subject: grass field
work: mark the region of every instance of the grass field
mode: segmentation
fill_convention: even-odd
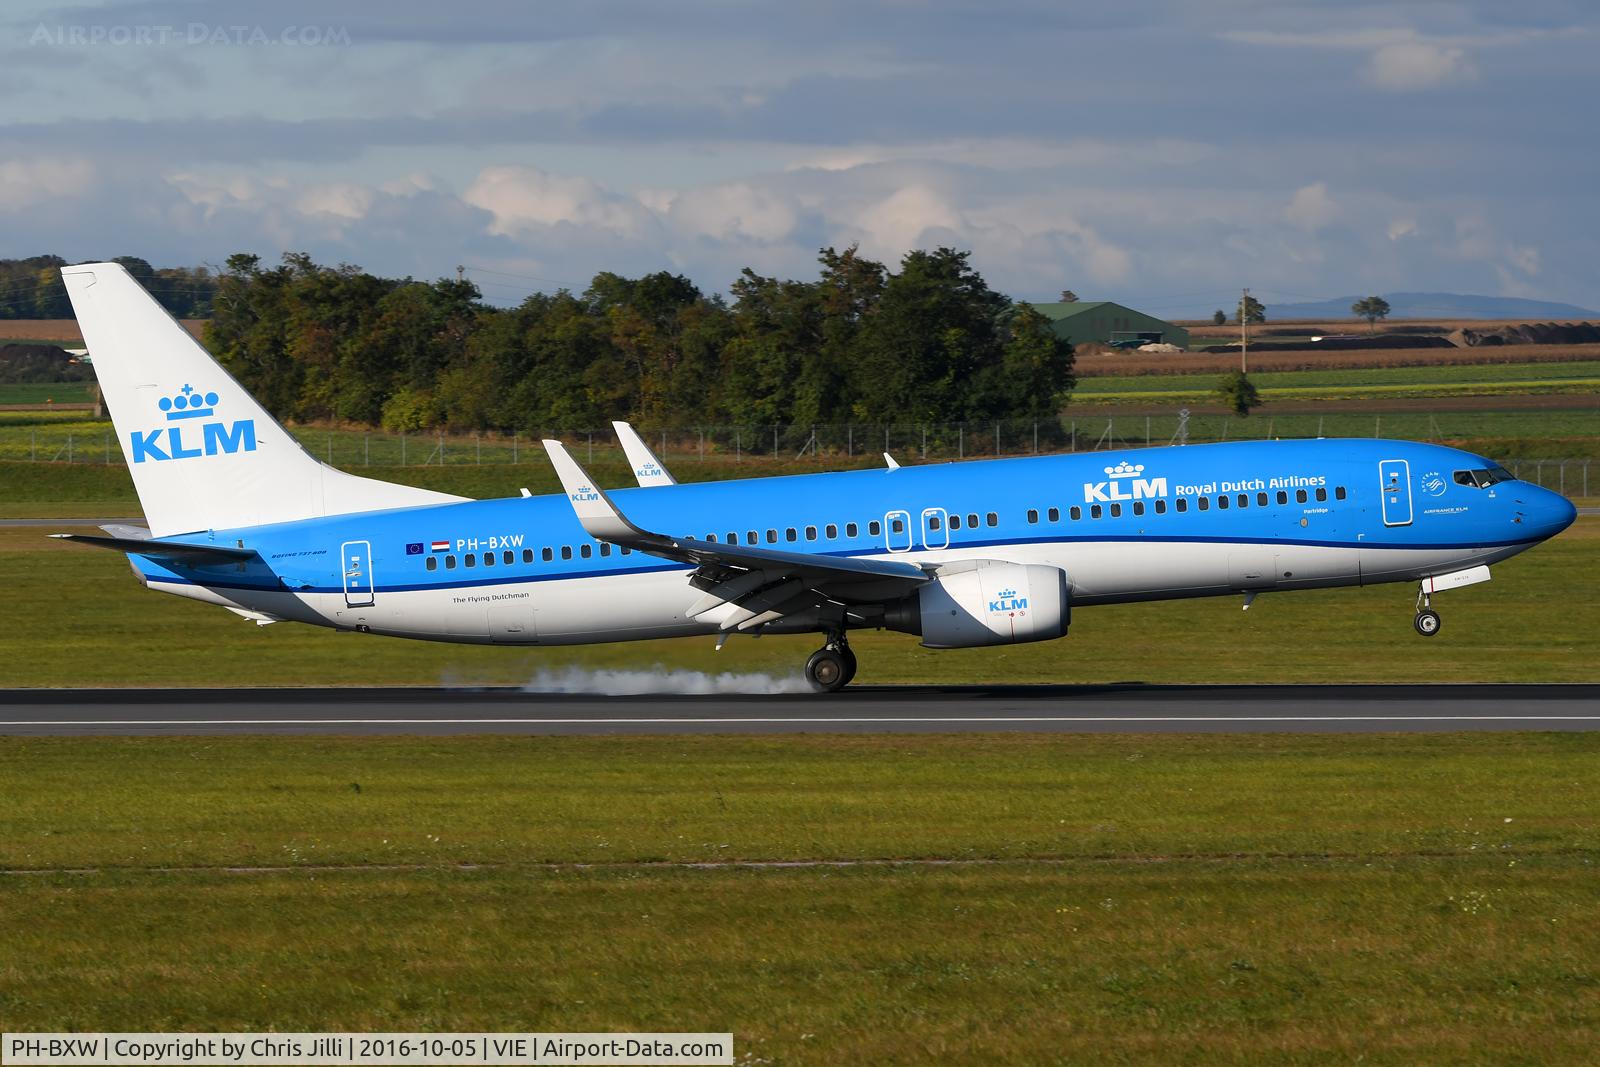
[[[0,383],[0,405],[25,404],[42,404],[50,402],[61,404],[93,403],[92,382],[36,383]]]
[[[1350,368],[1252,373],[1251,378],[1267,399],[1357,399],[1382,396],[1432,396],[1512,394],[1600,391],[1600,360],[1562,363],[1487,364],[1467,366],[1414,366],[1375,368]],[[1085,401],[1141,395],[1170,397],[1210,395],[1218,383],[1216,374],[1107,376],[1085,378],[1074,392],[1074,399]]]
[[[1245,614],[1237,597],[1079,610],[1066,640],[996,649],[929,651],[908,636],[871,631],[851,636],[861,662],[860,683],[1160,682],[1475,681],[1600,681],[1600,601],[1581,592],[1600,582],[1600,519],[1585,518],[1562,536],[1495,568],[1493,581],[1440,596],[1445,629],[1436,640],[1420,639],[1410,629],[1415,587],[1406,585],[1265,595]],[[289,623],[260,628],[218,608],[142,590],[119,554],[48,540],[45,529],[0,529],[0,564],[8,578],[8,595],[0,604],[0,633],[6,634],[0,686],[163,685],[519,684],[569,668],[646,670],[661,668],[793,676],[817,643],[811,636],[736,639],[718,654],[710,638],[562,648],[523,649],[449,645],[343,633]]]
[[[1,877],[0,1021],[6,1029],[733,1030],[741,1062],[827,1064],[844,1062],[1377,1063],[1587,1062],[1600,1032],[1600,885],[1594,878],[1600,820],[1600,739],[1585,734],[1412,737],[940,737],[3,740],[0,751],[0,867],[37,873]],[[761,861],[843,864],[767,867]]]

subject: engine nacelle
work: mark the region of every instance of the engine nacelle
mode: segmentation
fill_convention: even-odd
[[[890,629],[921,635],[923,646],[931,648],[958,648],[1048,640],[1066,635],[1070,622],[1070,596],[1066,572],[1058,567],[990,561],[971,561],[940,568],[936,579],[919,590],[917,595],[888,607],[884,623]]]

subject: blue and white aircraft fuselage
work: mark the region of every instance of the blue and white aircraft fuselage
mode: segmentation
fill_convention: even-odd
[[[879,627],[919,634],[929,647],[967,647],[1064,636],[1073,606],[1420,580],[1417,630],[1430,637],[1438,628],[1432,593],[1487,579],[1489,566],[1553,536],[1572,522],[1576,511],[1563,497],[1512,477],[1490,460],[1438,445],[1369,439],[1272,441],[1023,458],[682,485],[621,425],[642,487],[603,492],[557,442],[546,442],[565,489],[562,494],[470,502],[342,474],[311,459],[168,317],[179,338],[127,291],[154,305],[114,264],[64,270],[151,527],[90,540],[125,551],[146,586],[220,605],[263,623],[287,620],[403,637],[479,643],[574,644],[744,632],[821,632],[827,641],[806,666],[819,689],[843,686],[855,672],[847,631]],[[110,322],[148,343],[128,355]]]

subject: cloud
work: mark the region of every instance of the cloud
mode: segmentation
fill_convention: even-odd
[[[79,158],[36,158],[0,162],[0,212],[20,212],[45,203],[78,197],[88,190],[93,183],[94,169],[87,160]]]
[[[1330,195],[1326,183],[1318,182],[1297,189],[1283,213],[1288,222],[1308,232],[1314,233],[1332,223],[1338,213],[1338,207]]]
[[[565,223],[598,228],[634,237],[653,223],[653,217],[637,200],[612,193],[587,178],[553,174],[532,167],[504,165],[485,168],[466,190],[462,200],[493,215],[490,233],[510,236]]]
[[[1400,91],[1428,89],[1471,81],[1477,77],[1477,70],[1463,49],[1422,42],[1384,44],[1374,52],[1364,73],[1370,84],[1382,89]]]

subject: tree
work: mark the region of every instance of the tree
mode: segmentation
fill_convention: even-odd
[[[1217,385],[1216,393],[1233,413],[1241,417],[1248,417],[1251,410],[1262,403],[1258,390],[1243,371],[1234,371],[1222,378]]]
[[[1388,316],[1391,310],[1390,304],[1380,296],[1373,295],[1360,299],[1351,305],[1352,312],[1359,317],[1364,318],[1369,322],[1369,330],[1375,331],[1375,322]]]
[[[1266,322],[1266,310],[1263,304],[1251,296],[1243,296],[1236,311],[1236,322],[1241,321],[1254,324]]]
[[[1213,324],[1217,326],[1224,325],[1227,320],[1227,316],[1225,312],[1218,308],[1213,314],[1212,319]]]
[[[1060,298],[1062,303],[1074,303],[1080,299],[1075,292],[1069,289],[1061,291]]]

